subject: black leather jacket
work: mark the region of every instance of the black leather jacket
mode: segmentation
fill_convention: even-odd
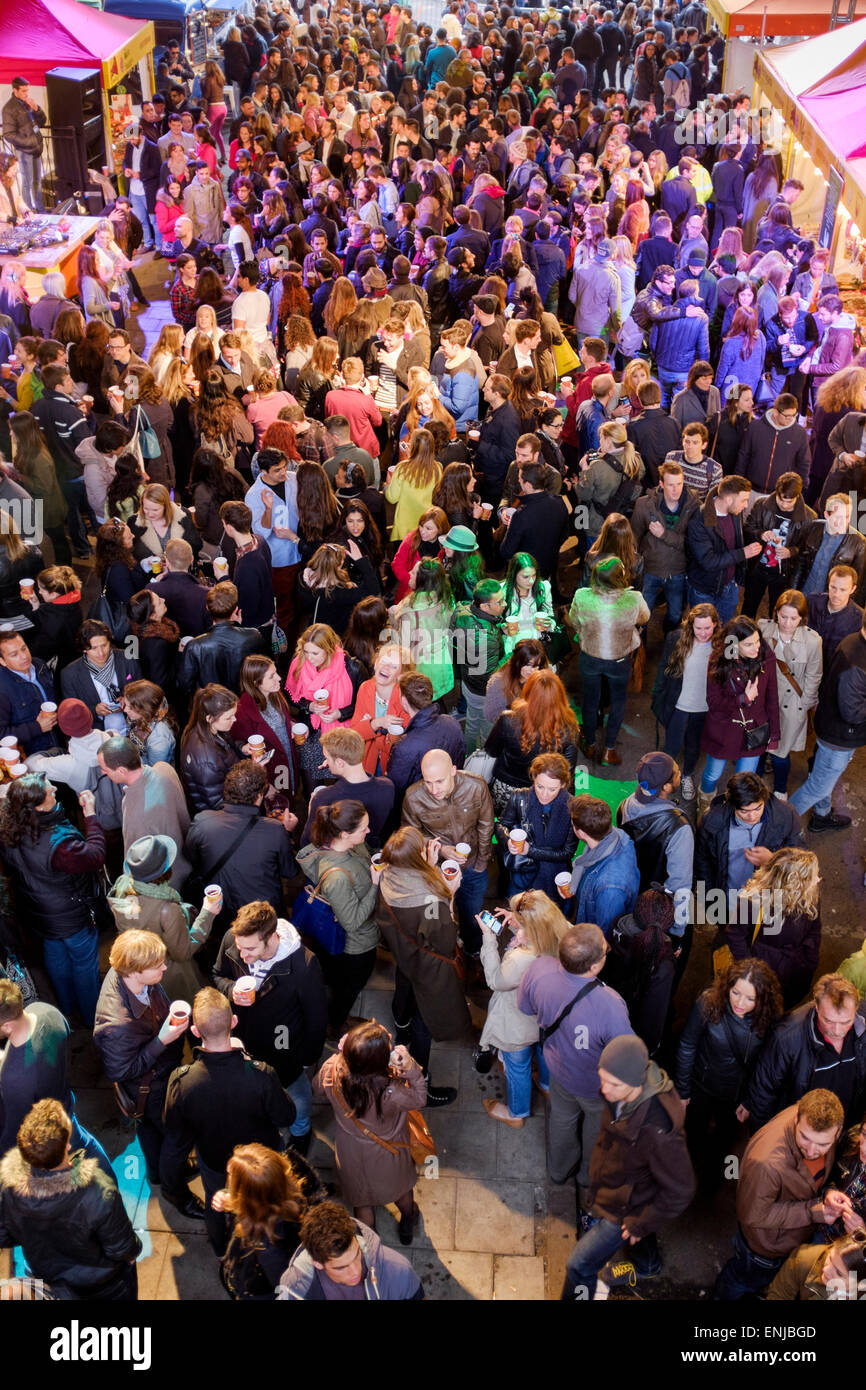
[[[683,1100],[689,1099],[696,1090],[733,1105],[739,1104],[764,1042],[752,1031],[750,1014],[740,1020],[727,1005],[724,1016],[717,1022],[708,1021],[705,1010],[706,992],[695,1000],[680,1038],[674,1074],[675,1087]]]
[[[180,773],[188,799],[195,812],[210,809],[220,809],[223,805],[223,783],[228,772],[243,756],[235,742],[228,735],[218,734],[207,740],[198,729],[193,729],[182,738],[179,763]]]
[[[186,646],[182,655],[178,679],[179,688],[187,694],[210,683],[220,684],[239,693],[240,670],[247,655],[263,652],[263,640],[259,629],[243,627],[236,623],[220,621],[208,632],[193,638]]]
[[[561,752],[568,762],[573,773],[577,763],[578,746],[568,738],[563,744],[554,750],[542,747],[537,738],[526,753],[521,746],[521,718],[509,710],[500,715],[493,727],[485,745],[486,752],[496,757],[493,775],[494,779],[508,784],[516,788],[524,788],[530,785],[529,767],[533,759],[543,752],[555,751]]]

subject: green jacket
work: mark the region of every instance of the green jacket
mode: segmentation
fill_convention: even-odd
[[[376,903],[378,890],[371,880],[369,849],[364,845],[358,846],[346,853],[337,853],[309,844],[298,852],[297,862],[309,880],[315,885],[328,868],[335,867],[343,872],[329,874],[322,885],[321,896],[326,899],[346,933],[345,955],[360,954],[375,947],[379,939],[379,931],[373,916]]]
[[[866,942],[863,947],[843,961],[837,968],[837,973],[841,974],[856,986],[862,1000],[866,995]]]
[[[455,635],[454,652],[454,662],[455,672],[473,694],[484,695],[490,677],[501,663],[503,656],[503,638],[501,620],[485,614],[475,604],[461,603],[456,608],[450,624]]]

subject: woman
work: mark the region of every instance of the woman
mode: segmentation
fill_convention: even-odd
[[[130,682],[125,688],[120,702],[128,724],[126,736],[138,750],[144,764],[152,766],[159,762],[165,762],[173,767],[176,742],[176,721],[162,688],[150,680],[144,679]]]
[[[338,367],[339,350],[337,342],[333,338],[325,337],[316,340],[309,363],[300,367],[294,385],[294,398],[304,409],[306,415],[320,421],[325,421],[325,398],[329,391],[338,389],[340,382]]]
[[[136,559],[143,562],[143,567],[151,569],[153,558],[162,560],[167,542],[173,539],[184,539],[190,544],[195,555],[201,550],[202,540],[190,516],[172,500],[166,487],[160,484],[148,484],[142,493],[137,514],[130,524],[134,539],[133,552]]]
[[[293,406],[296,402],[296,398],[287,392],[278,390],[274,372],[269,369],[263,369],[257,373],[253,381],[253,387],[247,407],[247,417],[255,432],[255,448],[261,448],[261,441],[268,426],[276,420],[282,408]]]
[[[392,570],[397,581],[396,602],[402,601],[413,587],[413,578],[421,561],[425,559],[442,560],[441,538],[449,531],[448,518],[438,506],[431,506],[421,513],[416,527],[405,535],[392,560]]]
[[[698,604],[685,612],[681,624],[667,635],[652,694],[651,709],[665,732],[664,751],[676,760],[683,752],[681,794],[684,800],[694,800],[696,793],[694,775],[700,755],[702,735],[707,713],[707,686],[709,663],[721,625],[716,608],[709,604]]]
[[[444,513],[448,525],[441,530],[442,535],[446,534],[449,528],[460,526],[472,530],[475,522],[481,518],[482,512],[478,497],[474,490],[476,481],[470,463],[452,462],[445,466],[440,482],[433,494],[433,507]],[[434,435],[434,444],[436,434],[435,430],[430,430]]]
[[[310,363],[317,341],[316,335],[310,322],[299,314],[292,314],[285,322],[282,344],[283,350],[282,357],[285,386],[297,398],[297,383],[299,374],[304,367]]]
[[[775,199],[779,191],[778,162],[775,154],[765,153],[759,157],[753,170],[746,178],[743,193],[742,223],[743,247],[747,254],[755,249],[757,225]]]
[[[252,73],[249,54],[243,42],[240,27],[231,25],[222,44],[224,59],[224,70],[226,82],[230,84],[237,84],[242,96],[247,94]]]
[[[446,1106],[456,1098],[455,1088],[432,1088],[429,1075],[429,1060],[432,1041],[454,1041],[465,1037],[470,1024],[464,991],[462,962],[459,956],[452,898],[461,881],[460,873],[449,882],[438,867],[439,840],[426,841],[419,829],[404,825],[389,838],[382,852],[384,867],[380,877],[376,917],[383,939],[396,959],[395,988],[392,1005],[397,1043],[407,1047],[422,1068],[427,1082],[427,1106]]]
[[[11,445],[11,456],[15,473],[21,484],[41,507],[42,526],[53,546],[56,564],[68,564],[72,559],[65,528],[68,506],[59,485],[54,462],[44,435],[35,418],[30,412],[18,412],[10,417],[8,422]],[[0,606],[4,601],[3,581],[0,577]],[[14,528],[14,521],[9,515],[9,525]],[[14,585],[10,593],[16,594]]]
[[[755,621],[744,617],[735,617],[725,624],[715,641],[709,667],[707,687],[708,716],[702,736],[702,749],[708,755],[702,776],[698,811],[701,815],[708,806],[726,762],[735,761],[735,771],[756,771],[765,751],[777,749],[780,737],[779,700],[775,656],[763,639]]]
[[[451,653],[450,626],[454,603],[450,584],[442,563],[434,559],[422,559],[415,572],[411,590],[401,602],[392,608],[390,621],[402,644],[410,653],[416,670],[431,679],[434,700],[438,700],[454,688],[454,671]]]
[[[302,561],[309,563],[312,557],[337,528],[340,520],[340,509],[327,475],[320,464],[313,462],[303,462],[298,465],[297,472],[298,547]]]
[[[100,274],[95,248],[85,245],[79,251],[77,266],[79,292],[86,320],[100,319],[110,330],[122,323],[123,319],[122,306],[120,298],[111,296],[110,282],[106,282]]]
[[[528,786],[530,764],[540,753],[557,752],[564,756],[573,770],[577,763],[580,731],[560,678],[552,670],[536,671],[526,680],[522,694],[509,709],[500,715],[487,738],[484,750],[495,759],[491,780],[491,790],[495,810],[502,811],[515,789]]]
[[[786,800],[791,752],[805,750],[810,713],[816,706],[823,673],[823,646],[819,634],[808,626],[808,607],[803,594],[792,588],[781,593],[774,606],[773,617],[759,620],[758,627],[763,639],[776,658],[780,727],[779,747],[771,754],[774,793],[779,799]]]
[[[39,572],[36,577],[36,591],[31,593],[29,617],[36,631],[27,633],[27,644],[32,656],[51,664],[53,669],[59,672],[78,656],[76,637],[82,621],[81,594],[81,581],[73,569],[64,565],[54,565]]]
[[[212,557],[222,550],[232,566],[235,553],[234,543],[225,533],[220,514],[222,503],[229,501],[242,501],[247,491],[247,484],[241,475],[227,461],[222,455],[207,447],[195,451],[190,472],[190,487],[193,499],[192,513],[195,526],[202,539],[202,551]]]
[[[249,154],[251,162],[255,162],[255,151],[253,145],[254,134],[252,124],[248,121],[244,120],[239,123],[237,136],[230,141],[228,162],[230,171],[237,171],[237,156],[239,151],[244,150]]]
[[[196,308],[194,325],[188,330],[183,339],[183,355],[198,368],[197,374],[202,381],[206,375],[198,365],[206,360],[205,341],[212,348],[211,363],[215,363],[220,351],[220,344],[225,332],[218,324],[216,312],[211,304],[203,303]]]
[[[94,793],[82,790],[78,798],[84,817],[85,835],[74,828],[57,799],[52,784],[43,773],[29,773],[11,782],[0,805],[0,833],[4,862],[15,893],[17,909],[32,935],[42,938],[45,966],[60,1008],[68,1019],[75,1011],[92,1030],[100,988],[97,919],[99,901],[98,880],[105,863],[105,835],[95,815]]]
[[[396,436],[399,441],[401,452],[408,452],[410,445],[410,438],[420,428],[424,427],[432,419],[441,421],[447,427],[449,440],[455,437],[454,421],[439,400],[436,386],[429,374],[420,375],[420,369],[412,369],[419,374],[418,384],[411,387],[401,408],[394,421]]]
[[[520,698],[527,680],[535,671],[549,669],[550,665],[543,643],[536,639],[519,639],[507,661],[496,671],[488,684],[485,700],[484,715],[485,721],[492,727],[501,714],[510,708],[516,699]]]
[[[115,517],[98,528],[95,556],[96,569],[102,591],[113,611],[126,617],[126,605],[132,597],[148,580],[141,566],[136,564],[133,553],[134,538],[130,529],[120,518]]]
[[[194,813],[206,809],[218,810],[223,806],[223,786],[226,774],[241,758],[242,754],[230,733],[234,725],[239,696],[220,684],[210,683],[194,692],[189,720],[181,738],[179,768],[188,800]]]
[[[265,752],[271,751],[273,755],[264,763],[271,789],[283,792],[290,801],[299,787],[299,773],[297,751],[291,732],[291,714],[281,690],[281,678],[273,660],[263,655],[255,654],[245,658],[241,669],[240,680],[241,695],[235,713],[235,720],[230,732],[234,742],[247,746],[252,735],[259,735],[264,741]],[[269,805],[275,798],[269,793]]]
[[[137,456],[131,453],[125,453],[118,457],[114,465],[114,476],[107,489],[105,500],[105,508],[107,523],[127,524],[132,522],[138,512],[144,490],[147,484],[147,478],[141,463]]]
[[[587,453],[580,461],[578,477],[575,484],[575,499],[588,508],[588,544],[592,542],[599,534],[605,517],[609,511],[622,509],[613,504],[618,491],[625,482],[633,483],[638,492],[645,473],[644,465],[628,437],[625,422],[608,420],[599,427],[599,451]]]
[[[342,640],[344,651],[353,658],[359,668],[360,678],[365,680],[372,677],[374,660],[382,640],[382,634],[388,627],[389,620],[388,611],[381,596],[375,595],[361,600],[354,608]]]
[[[179,179],[169,175],[165,187],[158,188],[155,198],[155,215],[158,233],[161,239],[161,245],[170,246],[178,239],[177,221],[186,214],[183,196],[184,187]]]
[[[216,61],[208,60],[205,64],[204,76],[201,89],[202,98],[205,103],[206,115],[210,130],[219,151],[220,162],[225,162],[226,153],[221,134],[222,128],[227,116],[227,106],[224,99],[224,90],[228,79]]]
[[[95,728],[101,728],[110,733],[126,734],[126,720],[122,710],[121,700],[127,684],[142,677],[139,661],[113,645],[112,635],[106,624],[90,617],[81,626],[77,634],[78,647],[82,655],[61,672],[61,691],[64,699],[75,698],[84,702],[92,714]]]
[[[586,552],[585,571],[587,582],[595,565],[605,556],[619,559],[622,563],[631,586],[638,589],[642,588],[644,573],[644,558],[638,553],[631,525],[627,518],[616,512],[610,512],[606,517],[598,536]]]
[[[574,769],[562,752],[546,752],[533,758],[527,771],[532,785],[513,790],[498,818],[497,844],[500,863],[506,875],[510,893],[536,888],[556,902],[558,898],[555,882],[556,874],[569,869],[577,846],[576,836],[570,821]],[[507,847],[508,835],[515,828],[524,830],[527,836],[523,853],[515,856]]]
[[[130,286],[136,292],[135,278],[132,274],[132,261],[126,257],[115,240],[115,228],[110,219],[106,218],[98,222],[94,235],[93,245],[96,255],[97,271],[100,279],[105,285],[110,298],[117,298],[121,305],[119,312],[121,319],[128,314]],[[135,296],[141,302],[147,303],[138,289]]]
[[[547,1095],[549,1089],[549,1073],[539,1041],[539,1030],[535,1016],[523,1013],[518,1006],[518,992],[522,979],[530,965],[541,957],[558,958],[559,943],[570,925],[546,892],[529,890],[511,897],[508,909],[496,909],[495,916],[511,929],[512,935],[501,958],[497,936],[479,914],[477,918],[482,934],[481,959],[487,985],[493,991],[480,1040],[481,1047],[497,1049],[505,1072],[507,1091],[507,1103],[488,1098],[482,1104],[490,1117],[513,1128],[521,1128],[531,1113],[532,1063],[534,1054],[538,1070],[538,1088]]]
[[[342,325],[355,311],[358,305],[358,297],[351,282],[346,276],[339,276],[334,281],[334,287],[323,312],[323,318],[326,331],[329,337],[336,340]]]
[[[813,504],[821,496],[829,473],[836,464],[836,459],[829,443],[830,434],[849,411],[862,411],[866,405],[866,371],[862,365],[851,365],[831,375],[818,388],[815,398],[812,435],[812,466],[810,470],[808,487],[804,490],[807,497]]]
[[[618,234],[612,240],[613,253],[609,262],[620,280],[621,296],[621,317],[624,322],[630,313],[635,300],[636,263],[634,257],[635,248],[629,235]],[[632,236],[636,235],[639,242],[649,235],[649,206],[641,195],[640,200],[627,207],[623,222],[631,215]],[[629,190],[641,186],[631,181],[628,186]]]
[[[102,378],[108,355],[108,343],[113,322],[109,325],[97,318],[86,324],[83,337],[71,344],[68,350],[70,373],[76,382],[84,382],[88,393],[94,397],[94,412],[98,415],[108,414],[109,409],[107,400],[102,388]]]
[[[403,706],[398,682],[401,675],[414,669],[408,652],[393,642],[381,646],[374,657],[372,678],[363,682],[359,688],[355,708],[349,725],[363,737],[365,745],[363,765],[368,775],[386,775],[389,756],[395,739],[400,737],[409,719]],[[400,732],[395,731],[399,724]]]
[[[132,364],[127,368],[127,382],[131,379],[137,381],[137,392],[135,402],[124,416],[116,409],[114,396],[110,398],[111,409],[117,412],[119,421],[129,429],[131,435],[137,436],[149,426],[156,438],[157,453],[144,459],[147,473],[151,483],[172,491],[176,483],[171,442],[168,435],[173,423],[173,413],[150,369]]]
[[[254,239],[254,231],[246,211],[240,202],[231,201],[225,209],[223,219],[229,229],[226,244],[233,267],[233,274],[226,284],[229,289],[235,289],[239,270],[243,263],[254,259],[253,245]]]
[[[537,433],[540,416],[548,407],[548,401],[539,394],[538,377],[534,367],[519,367],[514,373],[508,398],[518,415],[521,433]]]
[[[429,368],[431,359],[431,341],[429,328],[420,304],[414,300],[397,301],[393,308],[393,317],[403,324],[403,347],[396,361],[395,370],[397,381],[397,399],[399,404],[403,404],[412,384],[410,374],[413,367]]]
[[[690,368],[685,387],[674,395],[671,405],[671,416],[682,427],[693,422],[705,424],[718,415],[721,408],[721,397],[718,389],[713,383],[713,369],[711,363],[704,361],[696,361]]]
[[[818,1246],[814,1244],[801,1245],[790,1254],[766,1293],[766,1301],[861,1300],[866,1268],[866,1241],[861,1225],[852,1226],[850,1235],[840,1221],[833,1226],[842,1226],[842,1234],[831,1238],[826,1228],[821,1228],[820,1239],[832,1240],[829,1244]]]
[[[221,907],[221,899],[210,899],[206,896],[195,920],[191,922],[191,909],[182,900],[178,891],[170,886],[169,879],[178,848],[173,839],[167,835],[155,834],[136,840],[126,851],[122,872],[109,891],[108,901],[119,933],[131,927],[154,933],[165,944],[167,968],[162,983],[170,999],[184,1000],[191,1005],[198,991],[207,985],[206,977],[194,958],[209,937],[215,918]]]
[[[527,552],[518,552],[509,561],[505,579],[506,608],[502,619],[504,627],[503,649],[505,657],[509,657],[519,641],[531,637],[539,637],[542,641],[545,634],[553,634],[557,629],[554,613],[550,582],[539,577],[536,562]]]
[[[365,150],[369,147],[375,147],[381,156],[381,143],[372,122],[369,111],[358,111],[350,129],[345,133],[344,140],[349,150]]]
[[[611,700],[605,735],[605,747],[600,761],[605,765],[619,765],[622,760],[614,745],[624,716],[632,654],[641,644],[638,629],[649,621],[650,612],[641,594],[630,587],[625,569],[620,560],[612,557],[601,559],[592,570],[589,587],[577,589],[568,616],[580,645],[579,665],[583,684],[581,748],[589,758],[597,756],[595,746],[603,676],[607,679]]]
[[[309,615],[313,622],[325,624],[337,631],[345,631],[352,610],[357,602],[366,597],[376,595],[379,591],[378,581],[369,561],[353,541],[349,541],[347,549],[332,543],[319,546],[298,578],[298,606],[304,616]]]
[[[320,948],[319,958],[329,991],[328,1015],[330,1036],[339,1039],[353,1003],[366,984],[374,967],[379,934],[374,915],[377,898],[377,888],[365,839],[369,828],[369,816],[360,801],[343,800],[315,808],[311,829],[311,842],[299,851],[296,861],[318,893],[328,904],[345,934],[345,944],[340,954],[332,954]]]
[[[155,587],[147,587],[134,594],[128,605],[131,632],[137,640],[140,660],[145,677],[175,697],[180,631],[177,624],[167,616],[166,601]]]
[[[14,227],[21,221],[28,221],[32,215],[32,211],[22,199],[19,182],[19,161],[15,152],[3,152],[0,156],[0,223],[9,223]]]
[[[786,846],[777,850],[757,868],[740,892],[737,907],[728,920],[725,938],[736,961],[750,957],[760,959],[775,973],[782,991],[784,1010],[789,1010],[799,1003],[809,991],[818,962],[822,932],[819,886],[821,881],[817,856],[809,850]]]
[[[755,287],[751,281],[747,281],[739,286],[730,302],[724,310],[721,326],[721,336],[725,337],[729,333],[734,315],[738,308],[748,311],[754,311],[756,300],[756,292]]]
[[[384,558],[383,546],[379,528],[366,503],[358,497],[344,500],[338,495],[338,501],[342,501],[343,509],[341,524],[333,533],[330,540],[348,550],[350,541],[354,542],[361,552],[369,561],[378,579],[380,567]],[[364,475],[365,487],[361,490],[366,492],[366,475]],[[358,464],[361,474],[364,468]]]
[[[161,385],[170,362],[182,358],[184,348],[184,335],[181,326],[176,323],[167,323],[162,326],[157,340],[148,357],[148,365],[157,383]]]
[[[18,339],[13,350],[13,359],[20,368],[15,390],[17,407],[21,411],[30,411],[34,401],[40,398],[43,391],[41,379],[37,371],[38,365],[37,353],[41,342],[35,337],[27,335]]]
[[[410,531],[419,525],[422,514],[431,507],[433,492],[440,482],[442,474],[441,465],[436,461],[432,436],[428,430],[417,427],[411,435],[409,454],[398,462],[385,489],[386,500],[395,505],[394,523],[391,528],[391,539],[402,541]]]
[[[848,1232],[863,1231],[866,1226],[866,1139],[866,1123],[852,1126],[842,1138],[837,1149],[835,1166],[831,1180],[834,1186],[849,1198],[850,1210],[826,1229],[825,1238],[829,1240]]]
[[[703,1191],[715,1192],[723,1177],[723,1162],[736,1140],[737,1126],[749,1117],[744,1102],[758,1058],[774,1024],[782,1011],[782,997],[777,976],[762,960],[751,957],[733,962],[694,1002],[679,1043],[673,1078],[677,1091],[686,1104],[686,1131],[690,1150],[701,1175]]]
[[[278,1152],[259,1143],[236,1146],[227,1164],[227,1186],[215,1193],[212,1199],[213,1210],[232,1214],[234,1221],[228,1245],[220,1265],[220,1277],[230,1296],[237,1301],[273,1301],[278,1284],[300,1242],[300,1224],[308,1205],[324,1197],[325,1191],[314,1170],[293,1148],[289,1153]]]
[[[722,405],[726,399],[728,391],[733,384],[749,385],[755,393],[762,379],[766,350],[766,338],[758,326],[758,316],[755,312],[738,309],[733,316],[730,330],[723,341],[715,377],[715,382],[720,392]]]
[[[442,540],[443,564],[450,582],[455,602],[472,601],[475,587],[486,574],[484,560],[480,552],[477,538],[469,528],[458,525],[451,528]]]
[[[205,267],[199,274],[195,289],[197,306],[208,305],[212,307],[216,316],[217,325],[224,330],[229,330],[232,326],[233,305],[234,299],[226,293],[224,281],[212,267]]]
[[[298,753],[306,789],[326,778],[328,774],[322,772],[321,732],[350,721],[361,676],[359,664],[345,653],[336,632],[324,623],[312,623],[300,636],[290,665],[285,687],[292,705],[299,711],[299,718],[308,724],[311,732]]]
[[[404,1045],[392,1048],[392,1037],[384,1026],[371,1019],[355,1027],[342,1039],[337,1053],[325,1061],[314,1083],[314,1094],[326,1096],[333,1110],[336,1123],[336,1154],[342,1199],[352,1206],[356,1218],[375,1230],[376,1207],[395,1202],[400,1212],[398,1232],[401,1245],[412,1245],[413,1229],[420,1213],[412,1194],[417,1175],[409,1144],[408,1112],[426,1103],[426,1084],[423,1072]]]
[[[753,420],[754,394],[750,386],[735,383],[729,387],[724,409],[718,412],[714,422],[711,417],[707,423],[712,443],[707,452],[709,457],[721,464],[724,477],[736,473],[740,451]]]

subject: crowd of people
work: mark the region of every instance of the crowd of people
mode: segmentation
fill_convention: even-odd
[[[120,192],[79,257],[77,295],[55,274],[32,304],[12,261],[0,278],[0,509],[0,1246],[19,1246],[43,1297],[134,1300],[140,1247],[101,1143],[78,1118],[69,1081],[69,1029],[83,1026],[164,1201],[204,1227],[232,1299],[422,1299],[412,1264],[376,1235],[377,1207],[396,1205],[402,1246],[417,1238],[416,1164],[436,1150],[424,1116],[457,1096],[432,1076],[434,1042],[471,1043],[478,1073],[502,1067],[505,1100],[486,1099],[479,1120],[517,1129],[545,1110],[547,1178],[576,1186],[577,1228],[561,1298],[593,1299],[660,1274],[659,1228],[720,1188],[731,1151],[750,1134],[739,1168],[735,1249],[715,1284],[716,1299],[853,1297],[866,1261],[866,975],[860,952],[820,974],[821,880],[812,836],[852,824],[833,792],[866,734],[866,543],[856,526],[866,467],[866,361],[825,250],[796,222],[800,185],[755,135],[749,97],[721,94],[724,43],[700,3],[531,11],[452,0],[435,32],[403,6],[337,2],[326,9],[257,6],[197,74],[172,43],[127,138]],[[138,267],[162,259],[173,320],[137,355]],[[310,1163],[314,1099],[334,1111],[337,1189]],[[378,959],[393,976],[392,1029],[357,1013]],[[637,757],[622,727],[645,686],[657,724],[656,750]],[[696,929],[715,926],[712,975],[685,977]],[[29,216],[14,155],[0,164],[10,221]],[[609,768],[637,782],[625,799],[601,796]],[[39,107],[17,94],[16,130],[39,129]]]

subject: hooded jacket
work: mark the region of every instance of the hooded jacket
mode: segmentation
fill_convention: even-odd
[[[408,1260],[399,1252],[383,1245],[377,1233],[356,1219],[356,1236],[364,1261],[362,1284],[366,1301],[394,1301],[421,1300],[425,1297],[421,1283]],[[276,1290],[276,1300],[281,1301],[306,1301],[325,1300],[327,1295],[319,1277],[319,1272],[305,1248],[298,1247]]]
[[[744,436],[737,465],[737,473],[746,478],[762,493],[771,493],[783,473],[795,472],[802,478],[805,489],[809,479],[811,456],[806,430],[800,424],[779,425],[773,418],[774,412],[769,411],[760,419],[753,419]]]

